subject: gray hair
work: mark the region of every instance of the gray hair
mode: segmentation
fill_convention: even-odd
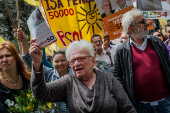
[[[88,53],[89,51],[89,55],[94,57],[95,56],[95,52],[92,44],[84,40],[79,40],[81,41],[75,41],[70,44],[67,48],[66,51],[66,57],[68,61],[70,60],[70,56],[72,52],[73,51],[77,49],[82,50],[87,50]]]
[[[122,18],[122,25],[123,31],[126,35],[128,33],[128,29],[130,25],[131,25],[135,18],[135,17],[142,16],[143,16],[143,12],[140,10],[135,8],[131,10],[124,14]]]

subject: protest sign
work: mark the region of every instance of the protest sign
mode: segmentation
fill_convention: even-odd
[[[34,6],[38,6],[39,4],[39,0],[25,0],[23,1],[29,4]]]
[[[151,32],[150,31],[152,32],[156,27],[155,21],[152,19],[146,19],[147,29],[147,31]]]
[[[110,11],[114,11],[112,10],[116,11],[121,9],[126,8],[133,5],[131,0],[95,0],[98,8],[101,14],[106,14],[107,16],[108,11],[105,9],[109,9]]]
[[[120,37],[122,30],[121,22],[122,16],[122,15],[133,8],[132,6],[130,7],[128,7],[123,9],[119,11],[118,11],[110,16],[108,16],[103,19],[104,25],[104,31],[107,35],[108,33],[111,39],[112,40],[116,38]]]
[[[96,6],[95,0],[41,0],[40,7],[41,7],[41,11],[45,17],[47,21],[50,28],[54,34],[57,39],[57,46],[59,46],[61,48],[65,47],[71,42],[76,40],[80,40],[82,39],[90,41],[91,36],[94,34],[99,34],[103,35],[102,22],[99,12]]]
[[[4,42],[5,41],[3,37],[0,36],[0,43]]]
[[[31,37],[32,39],[36,39],[38,44],[39,44],[40,47],[44,47],[56,41],[56,38],[55,37],[47,25],[42,16],[38,8],[35,10],[34,10],[28,19],[27,22],[28,27],[30,31]]]
[[[170,11],[143,11],[144,17],[147,19],[170,19]]]
[[[150,19],[170,19],[170,0],[133,0],[133,2],[134,6],[143,11],[144,13],[145,18]]]

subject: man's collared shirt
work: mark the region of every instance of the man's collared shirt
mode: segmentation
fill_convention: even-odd
[[[107,54],[106,55],[106,51],[103,50],[102,54],[100,55],[97,54],[96,57],[96,61],[102,61],[108,64],[111,64],[111,61],[109,60],[111,60]]]
[[[144,37],[144,40],[142,44],[140,45],[136,43],[130,38],[130,45],[133,45],[139,49],[143,51],[146,49],[148,40],[148,36]]]

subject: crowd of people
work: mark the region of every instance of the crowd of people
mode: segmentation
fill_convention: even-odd
[[[0,112],[5,113],[10,113],[6,104],[8,99],[15,100],[14,93],[18,94],[22,90],[31,89],[33,94],[38,100],[43,101],[52,102],[59,106],[59,110],[50,111],[53,113],[170,113],[170,26],[166,26],[165,32],[168,34],[164,35],[159,29],[151,34],[148,33],[146,21],[141,10],[135,8],[124,14],[122,20],[122,26],[123,30],[120,38],[111,41],[109,35],[102,36],[98,34],[94,34],[91,38],[90,42],[83,40],[73,42],[65,49],[56,50],[53,55],[51,61],[47,60],[44,50],[37,43],[35,39],[28,42],[21,28],[17,30],[17,37],[19,49],[19,53],[15,46],[9,41],[2,42],[0,45]]]

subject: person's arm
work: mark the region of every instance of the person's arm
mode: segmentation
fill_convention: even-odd
[[[68,81],[68,77],[70,76],[66,77],[64,76],[63,78],[59,79],[54,82],[50,83],[45,83],[44,76],[47,76],[45,75],[44,75],[42,63],[42,53],[41,49],[36,42],[36,40],[32,40],[31,42],[31,46],[30,47],[29,52],[32,57],[32,70],[31,83],[31,87],[34,96],[41,100],[48,101],[52,101],[54,102],[58,100],[59,101],[64,101],[66,98],[66,89]]]
[[[115,48],[114,60],[113,73],[114,76],[122,83],[123,83],[123,77],[122,79],[123,74],[121,70],[121,64],[122,66],[121,62],[121,58],[122,56],[120,54],[121,51],[119,47],[118,46],[116,50]]]
[[[21,28],[18,28],[17,31],[17,38],[19,49],[21,55],[25,55],[29,53],[29,45],[28,41],[24,32]]]
[[[27,66],[29,69],[30,71],[31,69],[31,67],[32,63],[31,65],[32,60],[30,55],[29,54],[29,44],[27,38],[26,40],[26,35],[25,34],[21,28],[18,28],[16,33],[17,35],[17,40],[19,48],[20,54],[20,55],[22,58],[24,62]]]
[[[52,63],[47,60],[46,51],[45,53],[45,48],[43,48],[42,51],[43,52],[42,59],[42,63],[46,66],[50,68],[53,68]]]
[[[112,80],[111,83],[112,90],[111,91],[114,95],[117,101],[118,107],[118,113],[136,113],[136,111],[132,103],[128,97],[128,96],[120,82],[113,76],[110,75],[110,80]]]
[[[32,67],[32,59],[30,54],[28,53],[24,55],[21,55],[22,58],[24,62],[28,67],[31,71]]]
[[[67,86],[69,83],[70,76],[67,76],[67,75],[61,78],[54,81],[55,82],[45,83],[45,81],[44,76],[48,76],[43,74],[45,73],[44,72],[42,67],[42,65],[39,71],[40,72],[36,72],[34,68],[34,66],[32,70],[31,83],[31,88],[34,96],[40,100],[43,101],[49,101],[53,102],[60,101],[66,101],[67,87]]]
[[[56,75],[57,73],[56,74],[54,68],[50,68],[46,66],[43,64],[43,71],[45,76],[44,77],[45,81],[47,82],[54,81],[53,77],[54,79],[54,76],[58,76]]]
[[[26,54],[22,54],[21,56],[23,60],[29,68],[30,69],[32,69],[32,59],[30,54],[28,53],[24,53]],[[48,61],[47,61],[45,53],[45,49],[42,49],[43,54],[42,59],[42,64],[49,68],[53,68],[51,63]]]
[[[153,41],[152,45],[153,44],[156,51],[158,51],[156,52],[160,54],[160,52],[163,56],[164,55],[165,58],[168,65],[169,67],[170,65],[170,59],[169,52],[165,44],[161,41],[157,39],[154,39],[153,37],[152,41]],[[161,49],[161,52],[160,51]]]

